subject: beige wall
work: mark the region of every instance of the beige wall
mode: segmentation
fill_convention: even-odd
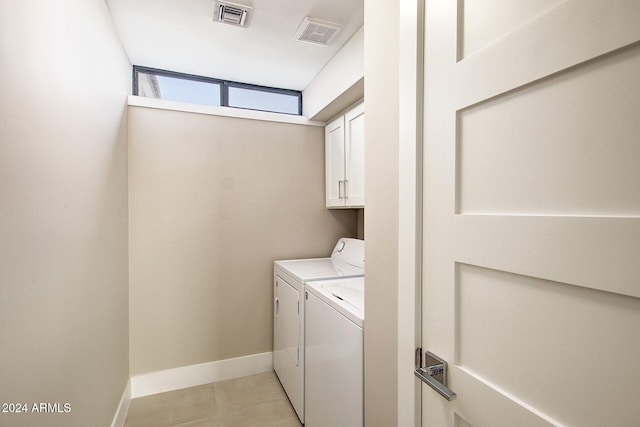
[[[398,270],[398,131],[399,57],[398,2],[385,3],[374,0],[365,0],[365,104],[366,108],[365,131],[367,137],[365,149],[367,204],[365,211],[366,260],[365,327],[365,422],[368,427],[377,426],[388,427],[397,425],[397,407]]]
[[[272,347],[272,267],[275,259],[327,256],[340,236],[356,236],[356,211],[331,211],[324,208],[324,128],[136,107],[129,107],[129,121],[131,367],[132,375],[270,351]]]
[[[128,379],[127,186],[126,96],[130,86],[130,66],[115,32],[104,0],[65,0],[53,1],[0,1],[0,270],[0,402],[22,402],[31,410],[33,403],[70,403],[72,412],[65,414],[0,414],[0,426],[105,426],[110,424]]]

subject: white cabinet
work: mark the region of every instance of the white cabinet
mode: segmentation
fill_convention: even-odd
[[[325,129],[325,155],[326,177],[326,208],[364,208],[364,104],[360,104],[343,115],[330,122]]]

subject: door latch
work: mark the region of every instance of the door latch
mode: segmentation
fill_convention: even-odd
[[[423,367],[422,349],[420,348],[416,350],[416,367],[414,374],[443,397],[449,401],[456,400],[457,394],[447,387],[447,362],[427,350],[424,354],[424,365]]]

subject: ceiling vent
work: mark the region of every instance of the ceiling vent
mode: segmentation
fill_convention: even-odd
[[[253,8],[246,6],[229,2],[216,0],[214,4],[213,20],[216,21],[242,27],[247,27]]]
[[[343,28],[343,26],[339,24],[309,17],[305,17],[294,37],[298,40],[323,45],[329,45]]]

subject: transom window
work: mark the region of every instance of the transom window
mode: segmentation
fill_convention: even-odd
[[[239,108],[296,115],[302,115],[302,95],[300,91],[260,86],[181,73],[138,66],[133,66],[133,95],[198,104]]]

